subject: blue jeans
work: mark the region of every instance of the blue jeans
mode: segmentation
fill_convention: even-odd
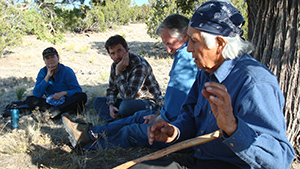
[[[121,119],[99,126],[94,126],[90,128],[89,132],[90,138],[94,141],[85,146],[85,150],[90,148],[95,149],[104,148],[109,148],[115,146],[127,147],[138,146],[136,145],[150,147],[148,142],[147,131],[147,127],[153,124],[144,124],[144,116],[157,113],[156,111],[150,110],[144,110],[136,112],[133,116],[131,116]],[[171,144],[168,144],[159,142],[155,142],[151,147],[158,148],[163,148]],[[105,136],[102,135],[105,134]]]
[[[154,110],[158,110],[159,106],[152,102],[148,100],[125,100],[118,98],[116,104],[117,105],[113,105],[119,109],[118,115],[119,113],[119,118],[124,118],[132,115],[136,112],[142,110],[148,110],[146,109]],[[108,106],[106,97],[99,97],[94,100],[93,105],[97,113],[103,120],[107,121],[111,121],[114,119],[110,116],[109,112],[109,108]]]

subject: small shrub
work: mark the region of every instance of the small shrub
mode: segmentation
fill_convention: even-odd
[[[100,79],[104,81],[107,81],[109,79],[110,73],[108,72],[100,72]]]
[[[66,50],[71,51],[74,49],[75,45],[75,44],[72,43],[64,47]]]
[[[24,96],[26,89],[24,88],[19,88],[17,89],[16,90],[17,99],[19,100],[23,100],[22,99]]]
[[[81,54],[87,52],[90,48],[90,46],[83,46],[79,48],[78,52]]]
[[[90,62],[93,63],[95,62],[96,58],[94,55],[90,57]]]

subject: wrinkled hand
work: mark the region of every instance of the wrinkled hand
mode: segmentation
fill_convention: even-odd
[[[152,124],[157,123],[163,121],[164,121],[161,116],[162,115],[158,115],[152,114],[153,115],[148,115],[143,117],[145,120],[143,124]]]
[[[110,116],[114,119],[118,118],[119,114],[118,113],[119,109],[116,107],[112,105],[109,105],[109,110]]]
[[[177,129],[172,125],[164,121],[162,122],[156,123],[152,126],[150,126],[147,128],[148,132],[147,133],[148,137],[148,141],[150,145],[152,145],[154,141],[170,143],[171,142],[177,137],[178,133]]]
[[[155,119],[158,115],[152,114],[150,115],[148,115],[143,117],[144,119],[145,120],[143,124],[153,124]]]
[[[123,71],[129,64],[129,53],[127,52],[126,51],[123,55],[122,59],[116,66],[116,73],[117,75]]]
[[[217,121],[217,124],[219,128],[225,132],[230,136],[236,131],[237,127],[237,122],[235,117],[233,114],[233,109],[231,103],[231,97],[229,93],[228,94],[227,89],[224,85],[214,82],[206,82],[205,85],[206,89],[203,89],[202,92],[203,95],[210,103],[211,108],[214,115]]]
[[[53,95],[53,99],[58,100],[62,97],[68,94],[67,93],[66,91],[61,91],[63,92],[56,93]]]

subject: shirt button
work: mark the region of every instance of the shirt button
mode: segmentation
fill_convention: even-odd
[[[196,150],[199,152],[202,150],[199,148]]]
[[[209,114],[211,114],[211,111],[209,111]]]
[[[232,143],[228,144],[232,147],[234,147],[234,144]]]
[[[203,134],[203,130],[199,131],[202,133],[200,134]]]

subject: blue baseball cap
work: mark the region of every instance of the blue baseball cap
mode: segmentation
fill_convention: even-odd
[[[58,53],[55,48],[51,47],[49,47],[45,49],[42,54],[43,56],[43,60],[46,56],[50,55],[54,55],[58,56]]]
[[[189,23],[189,26],[202,31],[216,35],[226,36],[233,37],[237,35],[242,36],[244,31],[240,28],[244,25],[245,21],[239,10],[235,8],[231,2],[227,0],[223,0],[215,1],[217,0],[213,1],[209,1],[202,4],[193,15]]]

